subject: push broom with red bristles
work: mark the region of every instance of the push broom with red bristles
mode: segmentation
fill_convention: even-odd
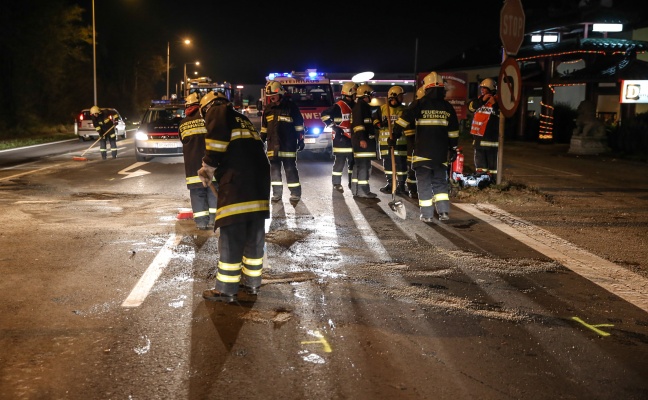
[[[98,139],[79,156],[75,156],[74,155],[73,160],[78,161],[88,161],[88,160],[84,155],[98,142],[109,132],[114,128],[114,124],[107,132],[102,135],[100,135]]]

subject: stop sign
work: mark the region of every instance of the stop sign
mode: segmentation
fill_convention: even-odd
[[[521,0],[505,0],[505,1],[500,13],[500,36],[505,52],[510,55],[516,55],[524,39],[525,19],[524,11],[522,7]]]

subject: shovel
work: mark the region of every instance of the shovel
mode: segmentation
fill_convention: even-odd
[[[396,171],[394,147],[390,146],[390,150],[392,169],[392,200],[388,204],[391,210],[395,212],[397,216],[403,219],[406,219],[406,210],[404,205],[401,200],[397,200],[395,194],[397,186],[397,182]],[[390,141],[393,140],[392,128],[392,124],[391,120],[389,99],[388,97],[386,105],[388,126],[388,128]]]

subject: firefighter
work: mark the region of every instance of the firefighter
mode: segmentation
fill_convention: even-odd
[[[468,110],[473,113],[473,120],[471,126],[471,134],[473,137],[474,157],[475,171],[477,175],[482,174],[489,174],[491,182],[495,182],[497,173],[499,138],[499,107],[497,99],[497,90],[495,81],[490,78],[486,78],[480,84],[480,95],[468,103]]]
[[[352,143],[351,142],[351,116],[352,110],[355,104],[355,97],[358,85],[352,82],[347,82],[343,84],[341,92],[342,98],[322,113],[322,121],[328,127],[332,127],[333,141],[333,152],[335,156],[332,173],[332,180],[333,188],[341,193],[344,191],[341,183],[345,163],[347,167],[348,187],[351,188],[352,172],[354,163]]]
[[[272,201],[277,202],[281,200],[283,191],[282,174],[282,165],[285,172],[287,185],[291,193],[290,202],[296,202],[300,200],[302,191],[296,162],[297,158],[297,151],[304,150],[304,119],[299,109],[286,94],[284,87],[278,81],[269,81],[265,87],[265,94],[268,102],[264,110],[261,122],[261,138],[267,142],[267,156],[270,161],[271,171]]]
[[[418,186],[419,205],[421,210],[420,219],[425,222],[433,222],[435,207],[440,221],[449,220],[450,202],[448,192],[448,185],[447,166],[450,149],[457,146],[459,133],[459,125],[455,110],[449,102],[444,100],[445,94],[444,82],[441,76],[435,72],[431,72],[424,78],[423,83],[425,94],[409,108],[405,110],[396,123],[399,127],[396,131],[398,135],[414,126],[416,130],[412,162],[416,175]]]
[[[371,161],[377,158],[377,130],[376,126],[379,125],[379,120],[373,117],[370,105],[374,92],[369,85],[363,84],[358,87],[356,95],[357,101],[352,110],[352,117],[351,121],[352,131],[352,141],[354,160],[354,166],[352,174],[352,186],[351,190],[354,197],[363,198],[377,198],[376,194],[370,191],[369,179],[371,172]]]
[[[189,190],[190,198],[193,214],[193,219],[198,229],[203,230],[213,229],[216,215],[217,199],[210,188],[204,187],[197,173],[202,165],[202,158],[205,153],[205,135],[207,132],[204,120],[200,114],[199,109],[199,97],[198,93],[192,93],[186,98],[185,107],[185,118],[181,120],[179,127],[179,136],[183,146],[183,154],[187,189]]]
[[[397,183],[396,194],[404,194],[407,190],[405,186],[405,182],[407,174],[407,141],[404,135],[395,140],[392,147],[389,143],[390,133],[390,129],[406,107],[403,104],[404,91],[402,87],[398,86],[393,86],[388,90],[387,102],[381,106],[377,117],[380,122],[380,134],[379,138],[380,154],[383,161],[383,166],[387,184],[379,190],[383,193],[392,193],[392,176],[395,172]],[[392,165],[391,148],[394,151],[395,165]],[[387,121],[388,115],[392,121]]]
[[[220,235],[218,245],[219,256],[215,288],[203,291],[203,298],[210,301],[235,302],[240,285],[248,294],[256,295],[261,285],[265,238],[265,220],[270,217],[270,167],[260,135],[247,117],[237,112],[223,93],[208,92],[200,101],[200,112],[205,121],[207,131],[205,139],[205,152],[198,175],[206,188],[215,177],[218,188],[218,203],[214,229],[220,228]]]
[[[103,160],[107,160],[107,140],[110,142],[112,158],[116,158],[117,154],[116,135],[115,131],[116,125],[109,114],[103,111],[96,105],[91,107],[90,112],[93,124],[100,138],[100,152]]]
[[[414,199],[418,199],[418,195],[416,175],[412,165],[413,152],[415,143],[415,136],[416,130],[414,125],[408,129],[402,132],[402,136],[405,136],[407,143],[407,175],[406,182],[407,192],[410,198]],[[416,97],[415,101],[411,103],[409,107],[415,107],[417,102],[425,95],[425,89],[422,85],[416,92]],[[395,131],[399,128],[397,124],[393,126]]]

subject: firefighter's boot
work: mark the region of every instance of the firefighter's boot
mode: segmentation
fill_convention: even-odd
[[[417,185],[412,183],[408,183],[410,184],[407,184],[408,194],[410,198],[414,199],[418,199],[418,196]]]
[[[390,178],[385,186],[380,188],[380,192],[390,194],[392,191],[392,185],[391,180]]]
[[[407,194],[407,190],[406,186],[405,181],[402,181],[398,182],[398,185],[396,189],[395,193],[400,195]]]

